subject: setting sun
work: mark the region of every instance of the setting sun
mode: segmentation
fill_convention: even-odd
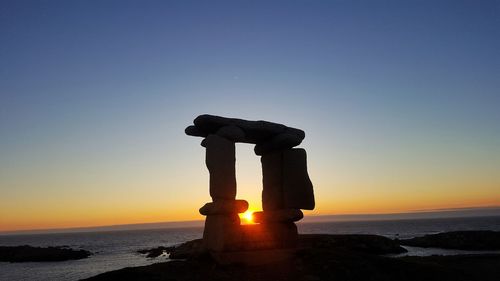
[[[241,214],[241,218],[244,218],[246,221],[246,223],[253,223],[253,212],[251,211],[247,211]]]

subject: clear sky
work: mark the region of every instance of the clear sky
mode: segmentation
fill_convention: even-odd
[[[201,139],[185,136],[184,129],[197,115],[206,113],[225,116],[274,121],[305,130],[307,136],[301,146],[307,150],[309,170],[315,189],[317,209],[306,214],[388,213],[447,208],[500,206],[500,6],[498,1],[404,1],[398,0],[386,1],[184,1],[3,1],[0,8],[0,230],[11,230],[203,219],[197,209],[209,200],[208,179]],[[249,201],[253,210],[260,210],[261,175],[259,158],[254,155],[250,145],[238,144],[237,149],[238,197]]]

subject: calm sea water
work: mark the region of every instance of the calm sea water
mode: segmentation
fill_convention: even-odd
[[[42,246],[68,246],[73,248],[89,250],[94,253],[90,258],[81,260],[60,262],[44,262],[12,263],[0,262],[0,280],[31,280],[50,281],[55,280],[72,281],[93,276],[100,273],[125,267],[146,265],[167,260],[165,257],[149,259],[135,252],[140,249],[175,245],[192,239],[201,238],[203,229],[201,227],[193,228],[164,229],[100,232],[53,234],[19,235],[0,236],[0,245],[7,246],[23,245]],[[355,234],[377,234],[392,238],[407,238],[446,231],[465,230],[495,230],[500,231],[500,217],[477,217],[473,218],[456,218],[380,221],[329,222],[307,223],[298,224],[300,233]],[[418,255],[439,254],[456,254],[462,252],[438,249],[425,249],[410,247],[410,254]]]

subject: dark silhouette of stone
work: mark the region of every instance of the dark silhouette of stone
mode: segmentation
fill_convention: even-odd
[[[170,250],[169,255],[169,259],[188,259],[199,258],[207,254],[207,250],[204,246],[203,239],[196,239],[181,244],[177,246]]]
[[[323,234],[304,234],[300,236],[299,243],[299,247],[304,247],[332,249],[333,248],[339,251],[344,250],[360,252],[370,254],[381,255],[405,253],[407,250],[400,246],[398,242],[383,236],[367,234],[339,234],[335,235]]]
[[[195,126],[191,125],[185,129],[185,133],[188,135],[193,136],[205,137],[208,136],[208,133],[203,132]]]
[[[48,262],[59,261],[74,260],[83,259],[88,257],[93,254],[89,251],[83,250],[76,250],[64,247],[36,247],[25,245],[21,246],[0,246],[0,262]]]
[[[175,248],[173,247],[168,247],[160,246],[155,248],[149,249],[138,250],[137,252],[141,254],[145,254],[147,258],[155,258],[161,256],[162,254],[169,253]]]
[[[234,142],[240,142],[245,140],[245,132],[240,128],[234,125],[229,125],[227,126],[221,127],[221,128],[217,130],[216,134],[220,136],[230,140]]]
[[[240,217],[236,214],[232,214],[230,215],[210,215],[206,217],[205,225],[203,235],[203,239],[204,245],[208,250],[213,251],[222,251],[234,248],[234,244],[238,244],[240,236]]]
[[[219,264],[226,265],[240,265],[251,266],[253,267],[268,264],[274,264],[282,262],[285,260],[290,259],[290,257],[294,255],[296,249],[290,248],[281,248],[277,249],[254,250],[244,251],[238,251],[216,252],[212,253],[211,255],[215,261]],[[267,280],[277,280],[275,279],[264,279]]]
[[[97,275],[86,280],[118,280],[122,281],[133,280],[155,281],[178,280],[205,280],[209,281],[262,280],[298,281],[329,280],[358,281],[362,280],[381,281],[468,281],[472,280],[497,281],[500,273],[500,255],[409,257],[398,258],[388,257],[381,255],[405,252],[396,242],[384,237],[372,235],[300,235],[298,241],[298,251],[279,249],[239,252],[218,252],[215,261],[200,254],[199,240],[189,241],[178,248],[193,249],[192,254],[185,250],[182,256],[183,260],[177,260],[140,267],[130,267]],[[229,266],[217,266],[225,261],[237,264]],[[285,257],[291,255],[293,259],[280,258],[280,251]]]
[[[235,159],[235,143],[216,135],[209,135],[206,139],[206,164],[210,174],[210,194],[214,201],[218,199],[235,199],[236,195]]]
[[[301,210],[297,209],[279,209],[279,210],[259,212],[255,212],[251,215],[253,215],[253,220],[255,223],[278,222],[294,222],[299,220],[303,218],[303,214]]]
[[[263,180],[262,203],[262,207],[264,211],[281,209],[284,205],[282,172],[283,160],[281,151],[276,153],[267,154],[261,157],[262,170]]]
[[[298,234],[296,225],[292,222],[269,222],[265,223],[246,225],[241,225],[241,242],[237,249],[241,251],[251,251],[275,249],[295,248],[297,244]]]
[[[261,159],[263,171],[263,185],[262,202],[264,211],[281,209],[285,208],[313,210],[315,205],[313,187],[307,172],[306,153],[304,149],[290,149],[283,151],[264,155]]]
[[[273,136],[285,132],[288,127],[284,125],[265,121],[251,121],[235,118],[231,118],[209,115],[199,115],[194,121],[194,125],[203,132],[208,134],[215,133],[222,127],[232,125],[239,127],[246,133],[246,138],[245,142],[256,143],[267,140]]]
[[[422,247],[432,247],[449,249],[468,250],[500,250],[500,231],[455,231],[453,232],[449,232],[426,235],[422,237],[417,237],[409,239],[405,239],[398,241],[403,245]]]
[[[291,208],[312,210],[315,206],[313,187],[307,172],[306,150],[302,149],[292,149],[283,152],[283,181],[284,203],[284,208]]]
[[[248,202],[244,200],[217,200],[219,201],[207,203],[199,210],[200,214],[205,215],[212,215],[229,214],[244,213],[248,208]]]
[[[300,248],[329,249],[337,251],[345,250],[377,255],[398,254],[407,252],[407,250],[400,246],[397,240],[393,240],[383,236],[366,234],[299,234],[296,243]],[[169,253],[171,259],[197,259],[205,254],[206,250],[203,246],[203,239],[196,239],[171,247],[159,247],[151,249],[138,251],[142,254],[160,250]],[[266,224],[264,225],[259,224],[255,225],[244,225],[241,227],[243,236],[247,236],[243,239],[250,244],[252,240],[259,241],[255,236],[264,235],[268,235],[265,227],[271,225],[271,229],[277,225],[273,224]],[[260,247],[260,249],[283,247],[284,243],[279,241],[280,237],[277,237],[275,244],[266,246],[255,244],[246,247],[248,251],[253,247]],[[296,228],[291,223],[283,228],[292,233],[296,232]],[[245,248],[243,245],[240,250]]]
[[[252,266],[279,262],[292,258],[295,254],[297,243],[297,229],[294,223],[268,223],[264,224],[242,225],[240,229],[240,238],[239,242],[230,247],[225,251],[211,252],[211,257],[219,264],[227,265],[242,264]]]
[[[298,145],[302,142],[303,137],[296,134],[287,133],[283,133],[273,137],[269,140],[265,142],[259,143],[255,146],[254,150],[257,155],[262,155],[276,151],[284,150],[292,148]]]
[[[281,124],[264,121],[253,121],[209,115],[200,115],[194,121],[194,126],[189,126],[185,129],[185,133],[192,136],[206,137],[210,134],[217,134],[232,140],[236,142],[240,142],[256,144],[255,151],[257,155],[262,155],[277,150],[288,149],[300,144],[306,135],[302,130],[286,126]],[[205,146],[203,142],[201,146]]]
[[[206,143],[207,143],[206,139],[203,139],[200,144],[201,146],[206,148]]]
[[[207,203],[199,210],[201,214],[206,216],[202,247],[220,264],[242,263],[251,264],[254,257],[263,256],[258,262],[273,262],[292,257],[297,244],[297,228],[294,222],[303,218],[302,209],[314,209],[314,196],[311,183],[307,171],[305,150],[292,148],[301,143],[305,136],[304,131],[280,124],[264,121],[253,121],[209,115],[200,115],[194,121],[194,126],[190,126],[185,129],[186,134],[194,136],[204,137],[201,145],[206,148],[206,164],[210,174],[210,194],[213,202]],[[235,142],[253,143],[255,154],[261,155],[263,179],[262,205],[264,212],[255,212],[254,219],[258,224],[250,226],[241,226],[238,214],[247,210],[249,204],[243,200],[236,200],[235,155]]]

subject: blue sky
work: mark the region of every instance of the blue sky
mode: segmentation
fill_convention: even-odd
[[[386,202],[372,212],[462,206],[467,198],[477,198],[467,205],[500,203],[500,134],[500,64],[499,1],[3,1],[0,7],[0,186],[6,211],[30,205],[31,211],[49,210],[50,200],[76,202],[83,196],[88,201],[111,202],[124,189],[131,192],[120,200],[131,206],[140,192],[142,201],[178,197],[181,203],[190,200],[195,193],[196,205],[207,200],[207,177],[200,140],[185,136],[182,131],[197,115],[207,113],[233,117],[271,120],[304,129],[307,135],[303,145],[309,152],[310,171],[317,192],[325,201],[319,205],[318,213],[357,212],[353,209],[327,207],[343,201],[361,205],[355,198],[376,201],[379,195],[410,198],[415,194],[429,194],[430,206],[407,203],[407,208]],[[260,184],[258,159],[244,146],[240,156],[239,182],[247,197],[258,200]],[[174,199],[167,199],[169,208],[151,210],[151,215],[137,221],[171,220],[166,214],[182,209]],[[455,200],[440,197],[453,190],[462,190]],[[83,212],[86,206],[82,202],[74,203],[75,213]],[[8,221],[29,221],[23,217],[7,217]],[[59,221],[47,221],[46,225],[61,225]],[[471,188],[483,193],[470,195]],[[371,212],[360,207],[359,212]]]

